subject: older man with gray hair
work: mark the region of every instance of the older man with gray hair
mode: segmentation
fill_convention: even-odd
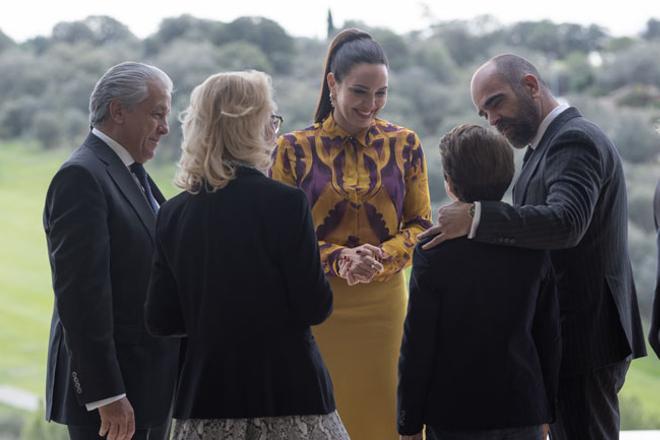
[[[53,178],[47,193],[43,222],[46,234],[55,296],[48,355],[46,401],[46,419],[67,425],[71,439],[164,439],[168,434],[180,345],[176,340],[156,338],[146,332],[143,309],[150,274],[156,213],[164,198],[142,165],[154,156],[159,141],[169,130],[167,119],[171,108],[172,80],[158,68],[141,63],[125,62],[110,68],[98,81],[90,97],[90,134],[65,162]]]

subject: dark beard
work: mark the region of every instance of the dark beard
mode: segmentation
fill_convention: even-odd
[[[496,125],[497,130],[504,135],[515,148],[523,148],[529,144],[535,136],[541,123],[541,118],[539,112],[530,98],[524,95],[516,95],[520,104],[520,108],[515,116],[511,118],[501,118]]]

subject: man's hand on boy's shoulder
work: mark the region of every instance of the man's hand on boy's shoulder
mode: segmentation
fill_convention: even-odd
[[[432,248],[447,240],[457,238],[468,235],[470,231],[474,214],[474,203],[468,203],[456,201],[439,208],[437,224],[418,235],[417,238],[421,240],[431,237],[422,247],[425,250]]]

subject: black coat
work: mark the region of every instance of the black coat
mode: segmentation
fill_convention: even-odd
[[[585,119],[575,108],[567,108],[550,124],[536,149],[523,167],[513,193],[514,206],[499,202],[483,202],[480,222],[476,239],[484,242],[539,249],[549,249],[556,274],[562,324],[562,375],[580,374],[631,357],[643,357],[646,353],[628,249],[627,228],[628,221],[626,187],[620,158],[615,147],[599,127]]]
[[[162,425],[168,418],[175,386],[179,348],[178,341],[152,337],[145,328],[143,311],[152,260],[155,217],[135,180],[117,155],[100,139],[91,134],[62,166],[53,178],[47,193],[44,219],[55,297],[48,354],[46,397],[46,417],[61,423],[82,426],[99,425],[98,411],[87,412],[84,404],[125,393],[134,409],[138,428]],[[159,203],[165,200],[152,181],[152,190]]]
[[[649,341],[657,357],[660,358],[660,181],[657,181],[653,205],[655,228],[656,226],[656,247],[658,255],[657,264],[657,272],[656,285],[654,297],[650,331],[649,332]]]
[[[460,237],[424,252],[418,244],[415,251],[410,282],[410,296],[399,363],[398,410],[398,429],[401,434],[411,435],[419,432],[424,424],[443,429],[476,430],[537,425],[551,422],[554,417],[561,349],[558,304],[551,264],[547,252],[486,244]]]
[[[309,327],[329,317],[332,307],[332,293],[321,266],[317,242],[306,198],[303,192],[272,180],[255,170],[241,167],[235,180],[216,192],[201,191],[197,196],[184,192],[164,204],[159,211],[156,237],[157,249],[146,308],[147,326],[156,335],[186,336],[187,344],[174,412],[175,418],[238,418],[331,413],[335,408],[331,382]]]

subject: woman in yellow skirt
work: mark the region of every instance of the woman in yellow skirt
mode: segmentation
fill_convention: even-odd
[[[431,214],[426,163],[418,136],[412,131],[376,117],[387,100],[388,64],[383,48],[367,33],[356,29],[347,29],[338,34],[332,41],[327,54],[320,97],[313,126],[286,134],[279,138],[271,173],[273,178],[300,188],[305,192],[310,203],[324,268],[334,292],[334,312],[325,323],[312,329],[333,381],[338,411],[353,440],[398,440],[396,428],[396,402],[397,362],[407,299],[403,270],[410,263],[417,235],[430,226]]]

